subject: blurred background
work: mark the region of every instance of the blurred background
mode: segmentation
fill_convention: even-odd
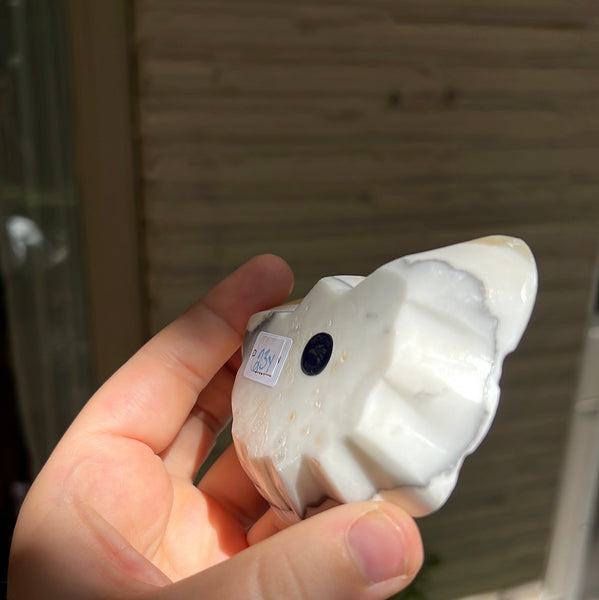
[[[306,293],[319,277],[334,274],[366,274],[381,264],[405,254],[498,232],[524,238],[537,257],[541,287],[530,327],[517,353],[505,362],[502,399],[495,424],[479,451],[466,462],[456,492],[440,513],[421,520],[428,562],[410,597],[445,600],[542,581],[528,590],[555,598],[599,597],[599,555],[593,543],[599,464],[599,312],[596,290],[599,229],[599,6],[595,0],[315,0],[303,2],[219,0],[0,0],[0,107],[1,409],[3,556],[22,493],[85,400],[140,344],[230,271],[256,253],[273,252],[285,257],[296,273],[296,298]]]

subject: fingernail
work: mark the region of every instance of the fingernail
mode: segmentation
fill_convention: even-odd
[[[372,583],[376,583],[400,576],[407,576],[408,557],[406,550],[406,543],[404,535],[398,524],[380,509],[374,509],[361,516],[350,528],[347,535],[348,544],[354,559],[365,578]]]

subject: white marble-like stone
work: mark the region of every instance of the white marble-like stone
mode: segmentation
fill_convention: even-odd
[[[453,491],[464,457],[475,450],[489,429],[497,407],[503,358],[515,349],[527,325],[536,297],[537,272],[533,256],[525,242],[506,236],[493,236],[401,258],[386,264],[365,278],[354,276],[327,277],[319,281],[299,305],[282,307],[252,316],[244,342],[244,359],[233,389],[233,439],[243,467],[267,500],[290,522],[304,517],[326,501],[347,502],[389,497],[417,517],[438,509]],[[331,337],[319,336],[307,363],[301,358],[310,339],[321,332]],[[330,359],[326,362],[331,339]]]

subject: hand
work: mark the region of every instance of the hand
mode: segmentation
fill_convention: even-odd
[[[239,360],[237,352],[249,315],[283,302],[292,287],[290,267],[274,256],[257,257],[229,276],[188,311],[152,339],[97,392],[70,427],[33,484],[20,513],[13,540],[9,570],[9,599],[55,598],[171,598],[234,599],[383,599],[408,585],[423,560],[420,539],[415,523],[402,511],[391,504],[370,502],[336,507],[283,530],[240,467],[232,446],[221,456],[196,487],[193,478],[212,446],[218,432],[230,418],[230,393]]]

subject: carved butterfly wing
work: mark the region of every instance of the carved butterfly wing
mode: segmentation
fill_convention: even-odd
[[[368,277],[331,277],[320,280],[299,306],[264,313],[252,320],[244,348],[244,363],[234,390],[234,439],[242,463],[266,498],[288,518],[298,518],[327,498],[346,502],[390,495],[414,515],[426,514],[442,505],[453,489],[463,458],[477,447],[489,428],[497,406],[502,362],[506,354],[515,348],[527,324],[536,294],[536,268],[528,246],[515,238],[492,237],[405,257],[383,266]],[[290,347],[276,381],[253,378],[246,357],[262,347],[269,336],[276,336],[268,348]],[[319,369],[306,369],[306,355]]]

